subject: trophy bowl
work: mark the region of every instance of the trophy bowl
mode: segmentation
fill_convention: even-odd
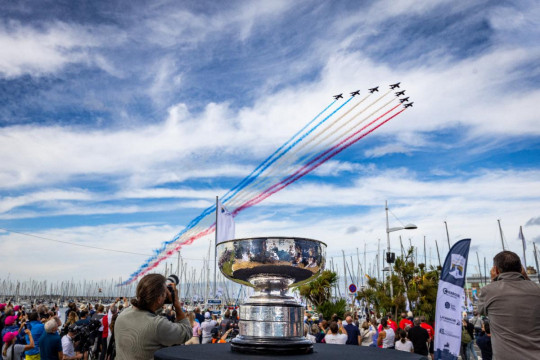
[[[231,349],[237,352],[267,354],[294,354],[309,353],[314,350],[310,341],[304,337],[303,317],[304,315],[303,306],[288,294],[288,289],[313,280],[324,270],[326,244],[317,240],[292,237],[256,237],[252,238],[236,239],[220,243],[216,247],[219,267],[224,276],[233,281],[254,288],[254,293],[240,308],[239,335],[231,341]]]

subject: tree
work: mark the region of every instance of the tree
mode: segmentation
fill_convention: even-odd
[[[415,315],[424,315],[429,322],[435,318],[435,308],[438,284],[441,269],[432,267],[427,270],[425,264],[420,264],[416,265],[414,262],[414,248],[411,247],[406,254],[397,258],[394,264],[394,272],[393,276],[388,276],[382,281],[372,278],[368,279],[367,286],[358,292],[357,297],[359,301],[365,301],[368,306],[372,305],[376,313],[380,314],[390,312],[396,313],[405,311],[407,306],[415,312]],[[394,296],[393,300],[390,296],[390,290],[389,281],[392,281]]]
[[[317,278],[310,282],[300,286],[296,288],[302,297],[303,296],[313,304],[317,308],[322,304],[327,301],[331,300],[331,289],[336,283],[338,279],[337,273],[333,272],[329,270],[324,270]]]

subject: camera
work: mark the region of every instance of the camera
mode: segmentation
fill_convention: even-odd
[[[102,323],[98,320],[91,320],[90,323],[82,325],[71,325],[69,330],[76,334],[72,342],[77,343],[75,350],[83,353],[89,350],[94,345],[96,337],[98,336],[98,330]]]
[[[166,304],[173,304],[175,301],[175,294],[174,287],[179,284],[179,279],[175,274],[171,275],[167,278],[167,288],[168,290],[171,294],[171,300],[169,301],[168,297],[166,298],[165,303]]]

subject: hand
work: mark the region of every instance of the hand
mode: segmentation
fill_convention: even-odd
[[[494,281],[495,279],[499,274],[499,272],[497,268],[495,267],[497,266],[493,266],[491,270],[490,271],[491,280]]]
[[[526,280],[530,280],[530,278],[529,278],[525,268],[522,266],[521,274],[523,275]]]

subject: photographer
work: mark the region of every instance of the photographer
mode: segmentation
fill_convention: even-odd
[[[153,359],[154,352],[164,347],[186,343],[192,336],[192,329],[189,322],[181,308],[180,302],[178,298],[176,286],[171,286],[172,293],[166,285],[166,278],[159,274],[148,274],[141,279],[136,290],[136,298],[131,301],[132,305],[123,311],[117,318],[114,330],[116,346],[116,355],[118,360],[144,360]],[[164,317],[155,315],[156,310],[160,309],[167,299],[173,304],[176,315],[175,323],[171,323]]]
[[[83,358],[83,354],[75,351],[74,339],[76,335],[75,325],[71,325],[68,329],[68,333],[64,336],[63,336],[61,340],[62,344],[62,349],[64,356],[64,360],[80,359]]]

